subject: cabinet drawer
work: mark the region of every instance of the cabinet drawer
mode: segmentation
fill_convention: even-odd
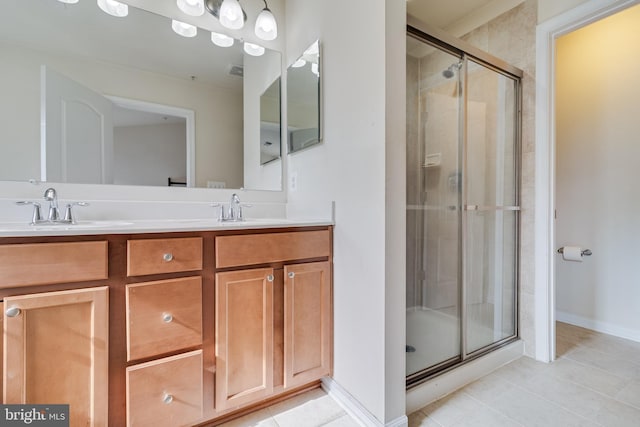
[[[108,241],[93,241],[91,242],[72,242],[0,245],[0,288],[86,281],[107,279],[108,275]]]
[[[126,372],[126,389],[127,427],[141,426],[170,427],[191,425],[203,417],[203,366],[202,349],[183,354],[129,367]]]
[[[126,285],[127,348],[127,357],[128,361],[149,357],[202,344],[202,279],[198,277],[185,278]]]
[[[318,231],[309,231],[244,235],[228,236],[221,236],[216,238],[216,267],[221,268],[277,262],[290,260],[329,257],[331,253],[331,243],[329,230],[322,230]]]
[[[129,240],[127,243],[127,276],[134,276],[202,270],[202,263],[203,241],[201,237],[189,238],[152,239],[136,240]]]

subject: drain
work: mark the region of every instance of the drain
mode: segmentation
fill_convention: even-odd
[[[406,345],[405,348],[406,346],[406,351],[407,353],[411,353],[416,352],[416,348],[410,345]]]

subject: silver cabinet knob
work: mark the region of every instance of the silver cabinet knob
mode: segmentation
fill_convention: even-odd
[[[289,272],[288,275],[289,278],[293,279],[295,277],[295,273],[293,272]]]
[[[272,282],[274,281],[274,276],[270,274],[267,277],[267,281]]]
[[[171,323],[173,320],[173,316],[169,313],[163,313],[162,318],[163,322],[167,323]]]
[[[172,403],[174,398],[173,397],[172,395],[168,393],[164,393],[163,398],[163,403],[168,405]]]
[[[6,311],[5,313],[7,317],[11,317],[11,318],[19,316],[21,314],[21,310],[17,307],[9,307]]]
[[[171,253],[165,253],[163,256],[163,260],[167,262],[169,262],[173,260],[173,254]]]

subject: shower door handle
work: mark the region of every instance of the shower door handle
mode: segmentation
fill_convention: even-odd
[[[491,206],[469,205],[464,205],[463,210],[468,211],[519,211],[521,210],[520,206]]]

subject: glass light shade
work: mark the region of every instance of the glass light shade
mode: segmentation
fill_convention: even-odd
[[[319,46],[317,40],[315,43],[310,46],[306,51],[305,49],[304,55],[313,56],[317,56],[319,53]]]
[[[180,35],[184,37],[195,37],[197,34],[197,27],[190,24],[175,20],[172,20],[172,27],[173,31]]]
[[[211,41],[216,45],[222,47],[229,47],[233,45],[234,43],[234,39],[224,34],[213,32],[211,32]]]
[[[220,8],[219,15],[220,23],[225,27],[231,29],[241,29],[244,25],[244,13],[241,6],[237,0],[224,0]]]
[[[244,44],[244,51],[248,54],[252,56],[261,56],[265,53],[265,48],[261,46],[252,43],[246,42]]]
[[[205,10],[204,7],[204,0],[176,0],[177,6],[183,13],[188,15],[195,16],[199,16],[203,15]]]
[[[303,59],[301,58],[299,59],[291,65],[294,68],[300,68],[306,65],[306,61]]]
[[[74,4],[78,3],[79,0],[58,0],[59,2],[67,4]]]
[[[114,0],[97,0],[97,4],[101,10],[110,15],[117,17],[124,17],[128,15],[128,5],[119,2]]]
[[[257,18],[255,26],[255,32],[256,36],[263,40],[274,40],[277,36],[277,24],[275,18],[272,13],[268,8],[264,8],[260,13]]]
[[[317,76],[319,76],[319,65],[316,63],[312,63],[311,66],[312,72]]]

